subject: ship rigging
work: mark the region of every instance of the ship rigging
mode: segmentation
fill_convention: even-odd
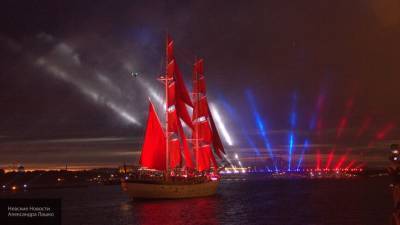
[[[215,155],[221,160],[225,153],[224,148],[211,112],[206,95],[206,85],[204,73],[204,59],[196,59],[193,65],[192,83],[193,87],[191,95],[184,82],[182,74],[174,55],[174,41],[167,35],[166,44],[166,59],[165,74],[157,78],[163,83],[165,90],[165,123],[163,127],[153,104],[149,100],[149,112],[143,144],[139,163],[141,167],[135,176],[129,177],[122,182],[122,188],[135,198],[179,198],[205,196],[215,194],[219,182],[218,163]],[[182,125],[187,126],[191,136],[189,139]]]

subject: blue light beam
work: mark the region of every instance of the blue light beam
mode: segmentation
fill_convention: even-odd
[[[289,136],[289,146],[288,161],[288,171],[291,171],[291,166],[292,154],[293,148],[294,136],[292,131]]]
[[[298,161],[296,170],[299,171],[300,168],[303,161],[304,155],[307,149],[308,149],[308,145],[309,145],[307,138],[304,142],[302,150],[300,157]]]
[[[250,104],[252,110],[253,116],[256,122],[258,128],[260,132],[262,138],[264,142],[264,146],[265,146],[272,161],[274,165],[275,170],[278,171],[278,169],[276,161],[274,156],[272,150],[263,121],[257,109],[254,97],[250,90],[247,90],[246,92],[246,96]]]
[[[294,130],[296,126],[296,121],[297,115],[295,109],[296,109],[296,105],[297,95],[295,91],[292,98],[292,109],[290,115],[290,122],[291,130],[289,134],[289,140],[288,159],[288,171],[291,171],[292,157],[292,156],[294,149],[294,140],[295,142],[294,134]]]
[[[245,128],[245,126],[240,122],[242,121],[233,107],[221,96],[219,98],[222,103],[222,106],[235,121],[239,121],[238,122],[241,128],[241,131],[245,137],[249,145],[254,151],[256,155],[256,156],[260,156],[260,152],[258,148],[254,142],[249,136],[248,133],[249,133]]]

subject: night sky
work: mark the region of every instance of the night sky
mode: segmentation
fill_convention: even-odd
[[[72,167],[101,166],[136,162],[145,128],[149,96],[156,103],[156,95],[162,98],[162,86],[156,79],[163,71],[165,37],[167,32],[175,39],[177,62],[183,70],[186,82],[190,86],[191,66],[196,56],[205,58],[205,74],[210,102],[218,110],[232,140],[231,146],[221,133],[230,159],[236,153],[250,166],[256,148],[264,156],[268,155],[265,143],[256,115],[261,119],[269,143],[275,155],[287,161],[288,136],[294,135],[294,158],[298,159],[305,140],[309,140],[309,147],[305,152],[305,165],[314,166],[316,151],[320,150],[323,163],[334,148],[333,166],[347,152],[346,164],[352,160],[370,167],[383,166],[387,163],[387,144],[399,140],[400,90],[400,2],[396,0],[323,1],[124,1],[24,1],[2,1],[0,9],[0,168],[21,164],[34,168],[59,167],[68,164]],[[136,72],[140,75],[133,79],[129,72]]]

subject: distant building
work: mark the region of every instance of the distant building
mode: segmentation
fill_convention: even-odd
[[[118,170],[118,172],[123,174],[128,173],[130,173],[139,169],[139,166],[129,166],[124,164],[124,165],[119,167]]]
[[[17,167],[17,172],[22,173],[26,172],[25,171],[25,170],[24,166],[21,165]]]

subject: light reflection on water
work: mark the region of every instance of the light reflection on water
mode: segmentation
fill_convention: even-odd
[[[39,190],[18,193],[12,195],[0,193],[0,197],[7,197],[62,198],[63,220],[63,225],[85,224],[90,225],[125,225],[141,224],[145,225],[162,224],[238,224],[303,225],[335,224],[340,225],[381,225],[390,224],[390,216],[392,204],[388,179],[328,180],[272,180],[247,178],[247,180],[239,179],[223,180],[215,197],[175,200],[133,201],[121,191],[119,186],[98,186],[86,188]]]
[[[168,200],[145,202],[140,202],[130,201],[133,210],[133,214],[137,219],[139,224],[145,224],[149,225],[154,224],[206,224],[213,225],[218,223],[216,215],[218,201],[218,198],[212,197],[207,198],[193,199],[186,199],[177,201],[173,200]]]

